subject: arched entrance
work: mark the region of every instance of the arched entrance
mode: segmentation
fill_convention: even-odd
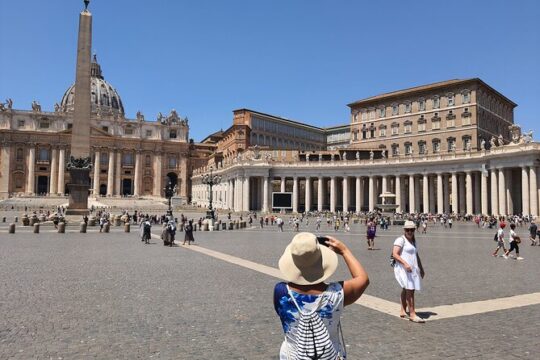
[[[103,196],[105,196],[107,191],[107,186],[105,184],[101,184],[99,190],[99,194]]]
[[[167,177],[166,182],[165,186],[166,185],[170,182],[171,182],[173,187],[178,184],[178,175],[177,177],[176,173],[171,172],[166,175]]]
[[[41,175],[43,176],[38,176],[37,181],[37,194],[39,195],[43,195],[47,194],[48,190],[48,176],[45,176]]]
[[[123,196],[127,196],[132,195],[132,180],[130,179],[123,179],[122,182],[122,194]]]

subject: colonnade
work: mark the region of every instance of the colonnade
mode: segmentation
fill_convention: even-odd
[[[239,211],[247,211],[254,210],[266,212],[270,211],[272,206],[270,197],[272,192],[292,192],[292,212],[309,211],[372,211],[382,203],[381,193],[392,193],[386,199],[397,206],[396,212],[443,214],[443,213],[480,214],[507,215],[511,214],[538,215],[539,198],[538,179],[539,174],[537,166],[492,168],[488,170],[481,168],[476,169],[433,172],[412,172],[407,174],[387,175],[368,174],[364,175],[273,176],[269,175],[257,176],[232,176],[213,188],[214,207]],[[208,205],[208,185],[193,183],[193,201],[199,204]]]

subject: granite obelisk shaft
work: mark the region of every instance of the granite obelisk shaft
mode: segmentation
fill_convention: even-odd
[[[90,180],[89,176],[91,167],[90,152],[90,128],[91,106],[91,54],[92,32],[92,14],[86,9],[80,13],[78,39],[76,73],[74,104],[73,120],[71,144],[71,154],[68,166],[71,180],[68,186],[70,193],[69,198],[68,215],[83,215],[88,213],[88,199],[90,184]]]

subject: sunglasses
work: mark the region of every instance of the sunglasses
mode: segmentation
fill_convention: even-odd
[[[413,232],[416,230],[414,229],[405,229],[405,232]]]

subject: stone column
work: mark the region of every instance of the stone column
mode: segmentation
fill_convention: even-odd
[[[114,179],[114,160],[115,156],[114,155],[114,151],[111,149],[109,149],[108,167],[107,180],[107,191],[106,193],[107,197],[111,197],[113,195]],[[154,176],[155,179],[158,176]]]
[[[57,190],[57,194],[60,195],[64,195],[65,193],[65,170],[66,166],[65,155],[65,148],[60,148],[59,151],[59,160],[58,173]]]
[[[369,194],[368,198],[369,206],[369,211],[373,211],[375,206],[374,201],[375,195],[375,191],[374,180],[375,180],[373,175],[370,175],[369,178]]]
[[[507,169],[505,172],[506,197],[506,207],[507,211],[506,214],[509,215],[514,213],[513,195],[511,189],[512,189],[513,179],[512,169]]]
[[[243,184],[244,182],[243,191],[243,203],[242,210],[245,211],[250,211],[250,178],[251,177],[248,176],[244,177],[244,179]]]
[[[472,175],[471,171],[467,171],[466,174],[466,213],[471,215],[474,213],[473,208],[473,192]]]
[[[425,213],[429,213],[429,178],[427,174],[424,174],[423,177],[423,212]]]
[[[402,205],[402,195],[401,178],[398,174],[395,178],[395,186],[396,204],[397,206],[396,211],[400,213],[401,212],[402,212],[404,208]]]
[[[428,177],[429,191],[429,210],[431,214],[437,213],[437,207],[436,205],[437,197],[436,193],[437,189],[437,178],[435,177]]]
[[[286,191],[286,177],[281,177],[281,182],[280,187],[281,185],[281,190],[279,191],[284,192]]]
[[[323,186],[324,178],[321,176],[319,176],[318,181],[318,185],[317,204],[317,208],[320,213],[323,209]]]
[[[415,178],[413,174],[409,175],[409,213],[412,213],[416,212],[415,195]]]
[[[529,171],[527,167],[528,166],[523,166],[522,169],[522,185],[521,189],[522,195],[522,214],[525,215],[530,215],[530,200],[529,195],[530,197],[529,177],[528,179]]]
[[[346,176],[344,176],[343,181],[343,210],[344,212],[348,212],[349,202],[349,186],[348,177]]]
[[[386,175],[382,176],[382,186],[381,193],[384,193],[388,191],[388,179]]]
[[[154,154],[154,177],[153,182],[154,180],[153,188],[154,186],[153,195],[161,198],[162,194],[162,174],[163,164],[162,155],[159,151]]]
[[[474,208],[474,213],[479,214],[477,213],[482,213],[481,208],[481,179],[479,179],[483,176],[481,172],[474,172],[473,180],[474,194],[474,203],[473,210]]]
[[[298,177],[294,176],[296,177],[293,177],[293,185],[292,204],[293,210],[292,208],[293,213],[297,213],[298,211]]]
[[[441,173],[438,173],[437,176],[437,213],[439,214],[443,214],[444,212],[444,206],[443,201],[444,203],[443,184],[443,177]]]
[[[505,215],[507,214],[507,210],[506,205],[507,207],[506,198],[506,192],[505,173],[505,169],[498,169],[498,189],[499,194],[498,198],[499,202],[499,215]]]
[[[335,176],[332,176],[330,180],[330,212],[335,212],[336,198],[336,190],[335,186],[336,180]]]
[[[52,195],[56,194],[56,191],[58,187],[57,181],[58,171],[58,152],[57,148],[53,148],[51,153],[52,153],[51,163],[50,178],[50,182],[49,195]]]
[[[99,192],[100,180],[99,182],[100,174],[100,150],[96,150],[95,152],[94,161],[94,165],[93,186],[93,194],[95,197],[99,196]]]
[[[530,189],[530,211],[532,216],[538,216],[538,197],[537,174],[537,169],[534,165],[530,167],[529,177]]]
[[[27,185],[26,192],[32,196],[35,192],[35,153],[36,149],[35,148],[35,144],[30,144],[28,156],[28,164],[27,162],[28,174]]]
[[[460,213],[459,212],[458,201],[458,174],[454,172],[451,175],[451,187],[452,195],[451,193],[452,212],[456,214]]]
[[[497,169],[491,169],[490,173],[491,191],[491,214],[494,215],[499,215],[499,211],[498,190],[498,181],[497,176],[498,172]]]
[[[140,196],[140,182],[141,176],[140,178],[141,170],[141,152],[136,150],[135,163],[134,192],[133,196]]]
[[[423,191],[422,192],[420,178],[416,178],[415,176],[415,190],[414,188],[415,194],[415,212],[421,212],[422,210],[421,205],[420,207],[422,195]]]
[[[122,168],[122,152],[118,151],[116,155],[116,165],[115,186],[115,193],[113,193],[117,196],[121,196],[121,188]]]
[[[11,146],[7,143],[2,143],[0,146],[1,155],[0,153],[0,199],[5,199],[9,198],[9,182],[11,174],[10,169]]]
[[[458,176],[459,198],[459,205],[460,213],[463,213],[462,214],[466,212],[466,197],[465,190],[466,186],[465,181],[465,175],[463,174],[459,174]]]
[[[268,176],[264,176],[263,179],[263,202],[262,211],[264,212],[268,212],[269,210],[268,204],[269,196],[269,180]]]
[[[450,213],[449,188],[449,175],[444,173],[443,178],[443,204],[444,212],[448,214],[449,213]]]
[[[481,211],[482,215],[487,215],[489,214],[488,203],[488,191],[487,174],[484,174],[484,172],[480,172],[481,192]]]
[[[355,209],[358,214],[361,210],[361,179],[360,177],[356,177],[355,190]]]
[[[310,177],[306,177],[305,184],[305,211],[308,212],[311,210],[311,179]]]

